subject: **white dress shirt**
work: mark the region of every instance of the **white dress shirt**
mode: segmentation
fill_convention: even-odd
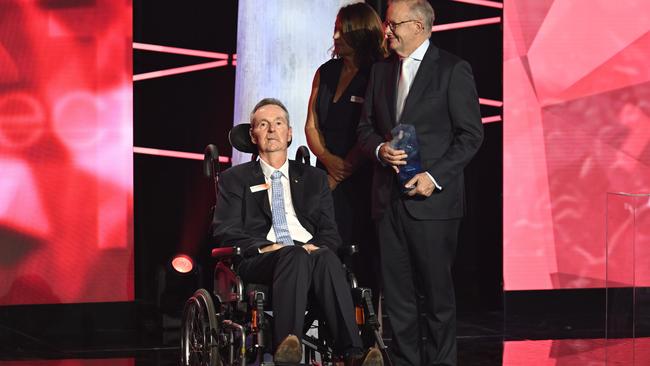
[[[408,93],[409,92],[422,60],[429,46],[430,42],[427,38],[419,47],[408,56],[401,59],[401,66],[398,90],[396,110],[397,114],[397,121],[399,122]]]
[[[312,235],[301,225],[297,217],[292,201],[289,178],[289,165],[288,160],[277,170],[260,158],[260,162],[262,170],[268,190],[268,197],[270,206],[272,207],[272,191],[271,176],[274,171],[278,170],[282,173],[281,182],[283,189],[283,198],[285,209],[285,213],[290,234],[293,240],[305,243],[312,239]],[[267,235],[266,239],[272,242],[276,243],[276,236],[272,225]]]

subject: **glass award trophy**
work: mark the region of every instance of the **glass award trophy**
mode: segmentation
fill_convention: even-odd
[[[389,143],[392,149],[404,150],[407,155],[407,164],[397,167],[399,168],[398,179],[402,192],[408,192],[413,188],[406,188],[405,185],[411,178],[422,171],[419,152],[419,147],[414,126],[407,124],[399,124],[391,130],[392,139]]]

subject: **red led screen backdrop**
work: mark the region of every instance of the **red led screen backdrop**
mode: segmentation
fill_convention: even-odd
[[[113,301],[133,301],[133,284],[132,93],[132,9],[130,0],[1,0],[0,5],[0,305]]]
[[[645,0],[571,0],[505,0],[504,5],[504,275],[505,290],[553,289],[604,287],[605,273],[605,217],[606,191],[650,193],[650,11],[650,2]],[[647,270],[639,269],[636,285],[650,286],[650,277]],[[646,228],[637,239],[649,244]]]

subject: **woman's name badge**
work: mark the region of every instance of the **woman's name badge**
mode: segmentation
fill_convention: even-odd
[[[356,103],[362,103],[364,102],[364,98],[362,97],[352,95],[350,99],[351,102]]]
[[[268,184],[258,184],[260,185],[251,186],[250,189],[252,193],[254,193],[260,191],[267,190],[268,188]]]

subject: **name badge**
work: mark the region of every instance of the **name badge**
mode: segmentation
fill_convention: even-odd
[[[362,97],[352,95],[350,99],[351,102],[356,103],[362,103],[364,102],[364,98]]]
[[[258,184],[260,185],[251,186],[250,189],[252,193],[254,193],[260,191],[266,190],[268,189],[268,185],[266,184]]]

